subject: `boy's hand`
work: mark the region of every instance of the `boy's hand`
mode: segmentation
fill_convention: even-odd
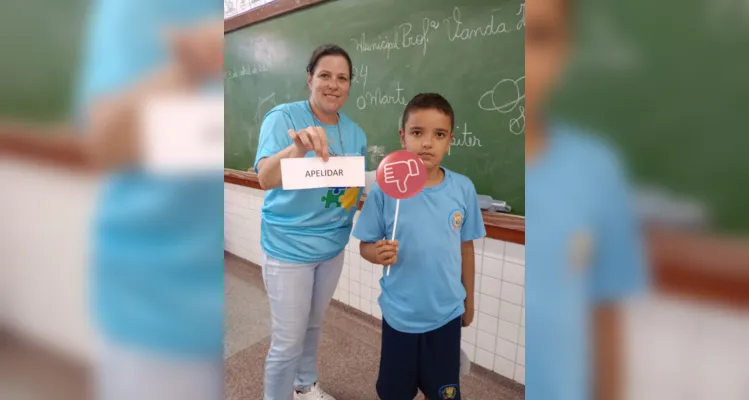
[[[472,306],[470,308],[466,307],[466,309],[462,317],[462,326],[465,327],[469,327],[472,322],[474,318],[474,310]]]
[[[381,240],[375,243],[375,253],[377,264],[385,266],[394,265],[397,261],[398,241]]]

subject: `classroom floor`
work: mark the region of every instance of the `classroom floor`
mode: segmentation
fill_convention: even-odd
[[[88,391],[88,373],[83,365],[78,365],[61,355],[54,354],[27,340],[23,340],[7,332],[0,330],[0,399],[17,400],[85,400],[90,398]]]
[[[225,400],[262,399],[263,365],[270,339],[269,306],[258,267],[227,253],[225,262],[226,272],[225,286],[226,306],[225,368]],[[319,354],[320,381],[324,388],[339,400],[377,400],[374,385],[376,379],[380,348],[380,328],[378,322],[334,301],[326,314]],[[0,329],[0,399],[41,400],[80,400],[91,399],[88,392],[89,376],[85,368],[30,343],[4,333]],[[464,393],[464,400],[524,400],[523,386],[474,365],[470,375],[462,378],[461,383]]]
[[[263,364],[270,342],[270,327],[268,302],[263,286],[259,267],[227,253],[225,259],[226,277],[225,281],[226,305],[225,366],[226,400],[262,399]],[[326,314],[319,352],[320,383],[328,392],[339,400],[376,400],[375,384],[380,352],[380,323],[334,301]],[[465,400],[524,400],[523,386],[474,365],[470,375],[462,378],[461,383]]]

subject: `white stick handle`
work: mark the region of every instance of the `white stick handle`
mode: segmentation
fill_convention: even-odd
[[[396,207],[394,221],[393,230],[392,234],[391,241],[395,241],[395,235],[396,231],[399,212],[399,207],[400,199],[397,199],[396,203]],[[387,268],[386,272],[386,276],[389,276],[390,269],[390,265],[388,265]]]

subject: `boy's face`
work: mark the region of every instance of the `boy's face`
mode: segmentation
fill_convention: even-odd
[[[549,92],[553,90],[566,59],[568,47],[569,33],[569,12],[567,3],[575,0],[531,0],[526,3],[526,27],[525,56],[526,77],[525,81],[526,89],[526,111],[530,118],[538,118],[541,107]]]
[[[452,138],[452,129],[450,117],[435,109],[418,109],[410,112],[403,130],[399,132],[403,148],[413,153],[417,154],[424,163],[427,170],[438,168],[445,155],[449,150]]]

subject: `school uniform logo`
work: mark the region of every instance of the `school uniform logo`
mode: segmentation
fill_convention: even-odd
[[[574,272],[579,272],[585,270],[591,261],[593,253],[593,237],[587,230],[579,230],[571,235],[569,245],[569,251],[570,263]]]
[[[451,212],[449,216],[448,223],[451,230],[456,231],[460,229],[462,225],[464,219],[462,210],[456,209]]]
[[[452,399],[456,399],[458,391],[457,390],[457,386],[455,385],[446,385],[441,388],[440,387],[439,393],[440,399],[447,400]]]
[[[359,187],[354,187],[352,188],[331,188],[327,191],[326,195],[321,197],[321,202],[325,204],[325,208],[343,208],[347,211],[350,211],[352,207],[356,207],[359,194]]]

